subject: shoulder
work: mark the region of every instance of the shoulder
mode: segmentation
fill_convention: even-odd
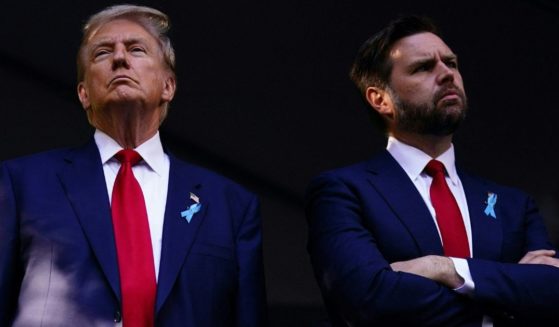
[[[309,206],[319,200],[338,201],[345,199],[353,201],[360,198],[364,194],[368,194],[372,192],[371,187],[377,177],[376,175],[381,173],[397,164],[387,152],[382,152],[368,160],[323,172],[312,179],[307,187],[305,195],[305,205]]]
[[[368,176],[376,175],[387,169],[392,169],[398,166],[397,162],[393,159],[387,151],[382,151],[368,160],[363,161],[346,166],[326,171],[321,173],[312,179],[310,183],[311,187],[318,184],[330,183],[336,181],[349,184],[364,182]]]
[[[2,162],[1,164],[3,168],[13,172],[24,171],[22,172],[44,171],[62,164],[66,156],[73,152],[73,148],[60,148],[23,156],[21,157],[10,159]]]
[[[54,185],[58,182],[58,174],[63,168],[65,164],[64,158],[72,149],[57,149],[24,156],[8,160],[0,163],[0,179],[1,187],[11,187],[15,190],[19,190],[31,194],[35,194],[40,189]]]

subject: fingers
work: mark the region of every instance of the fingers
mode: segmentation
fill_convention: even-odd
[[[390,264],[392,270],[399,272],[405,272],[427,278],[440,283],[451,288],[455,288],[463,284],[463,280],[457,273],[451,259],[443,256],[427,255],[429,256],[420,257],[406,261],[396,262]]]
[[[535,251],[531,251],[525,254],[523,258],[518,262],[521,263],[530,263],[534,260],[535,260],[539,257],[543,256],[546,257],[550,257],[555,255],[555,251],[553,250],[537,250]]]
[[[392,270],[400,272],[412,273],[413,274],[420,275],[423,268],[422,262],[422,258],[416,258],[411,260],[395,262],[390,264]]]
[[[555,250],[549,250],[544,249],[540,250],[537,250],[528,252],[526,255],[531,255],[538,256],[542,255],[549,256],[554,256],[556,252]]]
[[[404,265],[400,262],[395,262],[391,264],[390,265],[391,269],[396,272],[406,272],[404,268]]]
[[[544,264],[554,266],[559,268],[559,259],[553,257],[557,253],[553,250],[538,250],[534,251],[530,251],[518,262],[521,264]]]
[[[552,257],[544,256],[540,256],[528,263],[531,264],[543,264],[553,266],[559,268],[559,259]]]

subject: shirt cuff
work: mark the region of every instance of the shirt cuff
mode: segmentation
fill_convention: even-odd
[[[453,262],[455,269],[456,273],[465,281],[462,285],[452,290],[460,294],[471,296],[473,295],[475,288],[475,284],[472,278],[469,268],[468,262],[466,259],[450,257]]]

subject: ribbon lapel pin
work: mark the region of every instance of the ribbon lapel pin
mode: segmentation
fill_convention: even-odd
[[[198,196],[193,193],[190,193],[190,200],[194,201],[194,203],[187,207],[187,209],[181,212],[181,217],[183,217],[189,224],[195,214],[199,212],[202,206],[202,205]]]
[[[488,216],[492,216],[490,217],[496,218],[496,214],[494,208],[495,205],[497,201],[497,194],[490,192],[488,192],[488,197],[486,201],[487,206],[486,207],[484,211],[484,213]]]

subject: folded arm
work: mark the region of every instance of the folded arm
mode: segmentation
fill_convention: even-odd
[[[507,263],[473,258],[468,260],[468,264],[475,286],[472,296],[472,300],[485,307],[492,307],[496,313],[509,317],[518,316],[525,321],[533,322],[538,321],[546,322],[551,319],[559,319],[555,309],[559,307],[559,259],[556,252],[548,242],[543,225],[532,200],[528,199],[526,210],[526,228],[525,232],[527,253],[516,263]],[[427,278],[440,283],[452,289],[460,286],[460,279],[450,259],[445,257],[435,256],[426,256],[406,261],[392,263],[391,267],[395,270],[409,273]]]
[[[460,325],[473,320],[481,322],[482,313],[473,301],[432,280],[412,274],[394,271],[379,249],[379,244],[365,225],[360,199],[348,186],[334,176],[326,175],[314,181],[310,186],[307,210],[307,216],[309,220],[309,243],[308,247],[317,279],[325,297],[340,313],[346,321],[356,324],[388,323],[410,325],[443,325],[447,326]]]

